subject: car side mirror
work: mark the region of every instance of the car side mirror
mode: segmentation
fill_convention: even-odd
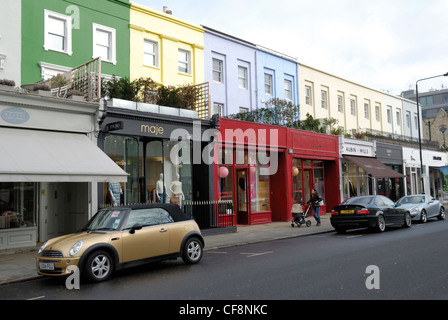
[[[130,234],[134,234],[136,230],[138,230],[142,229],[142,225],[138,224],[134,224],[136,225],[133,225],[129,232]]]

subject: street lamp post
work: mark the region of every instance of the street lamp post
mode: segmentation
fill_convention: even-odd
[[[447,130],[448,129],[444,126],[442,126],[439,130],[443,135],[444,141],[443,148],[447,148],[446,143],[445,137],[445,133]]]
[[[444,74],[431,77],[420,79],[416,81],[416,99],[417,107],[418,127],[419,144],[420,160],[421,170],[421,174],[420,176],[422,193],[424,194],[425,193],[423,176],[423,164],[422,151],[421,134],[420,123],[421,125],[420,118],[419,95],[418,94],[418,83],[421,81],[432,79],[440,77],[444,77],[448,76],[448,73]]]

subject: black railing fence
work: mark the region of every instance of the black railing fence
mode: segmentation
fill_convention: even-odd
[[[236,229],[234,222],[233,201],[228,200],[222,201],[184,201],[183,206],[184,212],[190,217],[195,220],[201,229],[207,233],[211,231],[230,232],[234,232]]]

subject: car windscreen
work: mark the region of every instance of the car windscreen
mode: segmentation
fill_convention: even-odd
[[[108,209],[104,209],[99,211],[89,223],[84,230],[97,231],[101,230],[108,231],[112,231],[117,230],[120,224],[124,217],[127,210]]]
[[[357,197],[355,198],[351,198],[346,200],[343,204],[348,205],[354,204],[359,205],[365,205],[370,204],[373,198],[371,197]]]
[[[413,204],[424,203],[425,201],[425,197],[423,196],[406,196],[408,197],[404,197],[397,202],[402,205],[407,204]]]

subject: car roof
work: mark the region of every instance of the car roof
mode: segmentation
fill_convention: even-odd
[[[138,210],[156,208],[162,208],[169,212],[169,213],[176,222],[180,221],[184,221],[191,220],[181,209],[178,205],[174,204],[152,203],[154,204],[135,204],[122,206],[118,206],[103,208],[105,209],[112,210],[129,209],[134,210]]]

